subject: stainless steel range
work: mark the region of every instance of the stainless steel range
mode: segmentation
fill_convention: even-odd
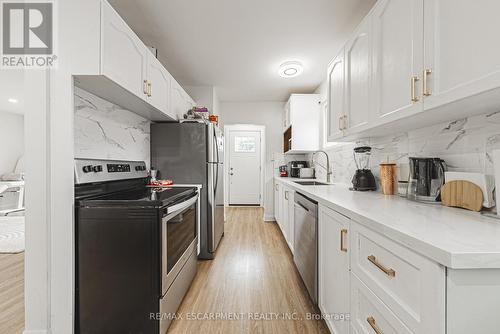
[[[165,333],[170,323],[171,315],[176,312],[196,273],[198,210],[198,189],[191,187],[165,188],[149,188],[145,162],[78,159],[75,163],[76,252],[76,313],[75,332],[84,334],[115,333]]]

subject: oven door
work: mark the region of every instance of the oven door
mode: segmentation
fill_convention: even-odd
[[[192,248],[197,246],[197,204],[199,193],[183,202],[167,208],[163,211],[162,226],[162,297],[166,293],[171,284],[182,268],[192,252]]]

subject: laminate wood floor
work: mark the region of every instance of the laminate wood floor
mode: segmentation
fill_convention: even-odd
[[[177,319],[173,321],[169,329],[168,334],[282,333],[329,333],[325,323],[317,320],[308,320],[308,314],[318,314],[308,295],[293,262],[292,256],[276,223],[264,222],[262,208],[229,208],[224,235],[214,261],[198,261],[198,273],[191,287],[178,310]]]
[[[11,334],[20,334],[24,329],[24,252],[17,254],[0,254],[0,333]]]

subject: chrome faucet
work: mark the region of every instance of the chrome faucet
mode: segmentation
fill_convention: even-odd
[[[313,158],[316,153],[324,153],[326,157],[326,167],[325,167],[318,163],[320,166],[326,169],[327,179],[326,183],[331,183],[331,178],[332,172],[330,166],[329,158],[328,154],[324,151],[322,150],[318,150],[313,153]]]

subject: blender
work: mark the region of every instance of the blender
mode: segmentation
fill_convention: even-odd
[[[376,183],[375,178],[371,171],[369,167],[369,163],[371,152],[371,147],[367,146],[355,147],[353,154],[357,169],[353,177],[352,182],[353,185],[352,190],[359,191],[372,191],[376,190]]]

